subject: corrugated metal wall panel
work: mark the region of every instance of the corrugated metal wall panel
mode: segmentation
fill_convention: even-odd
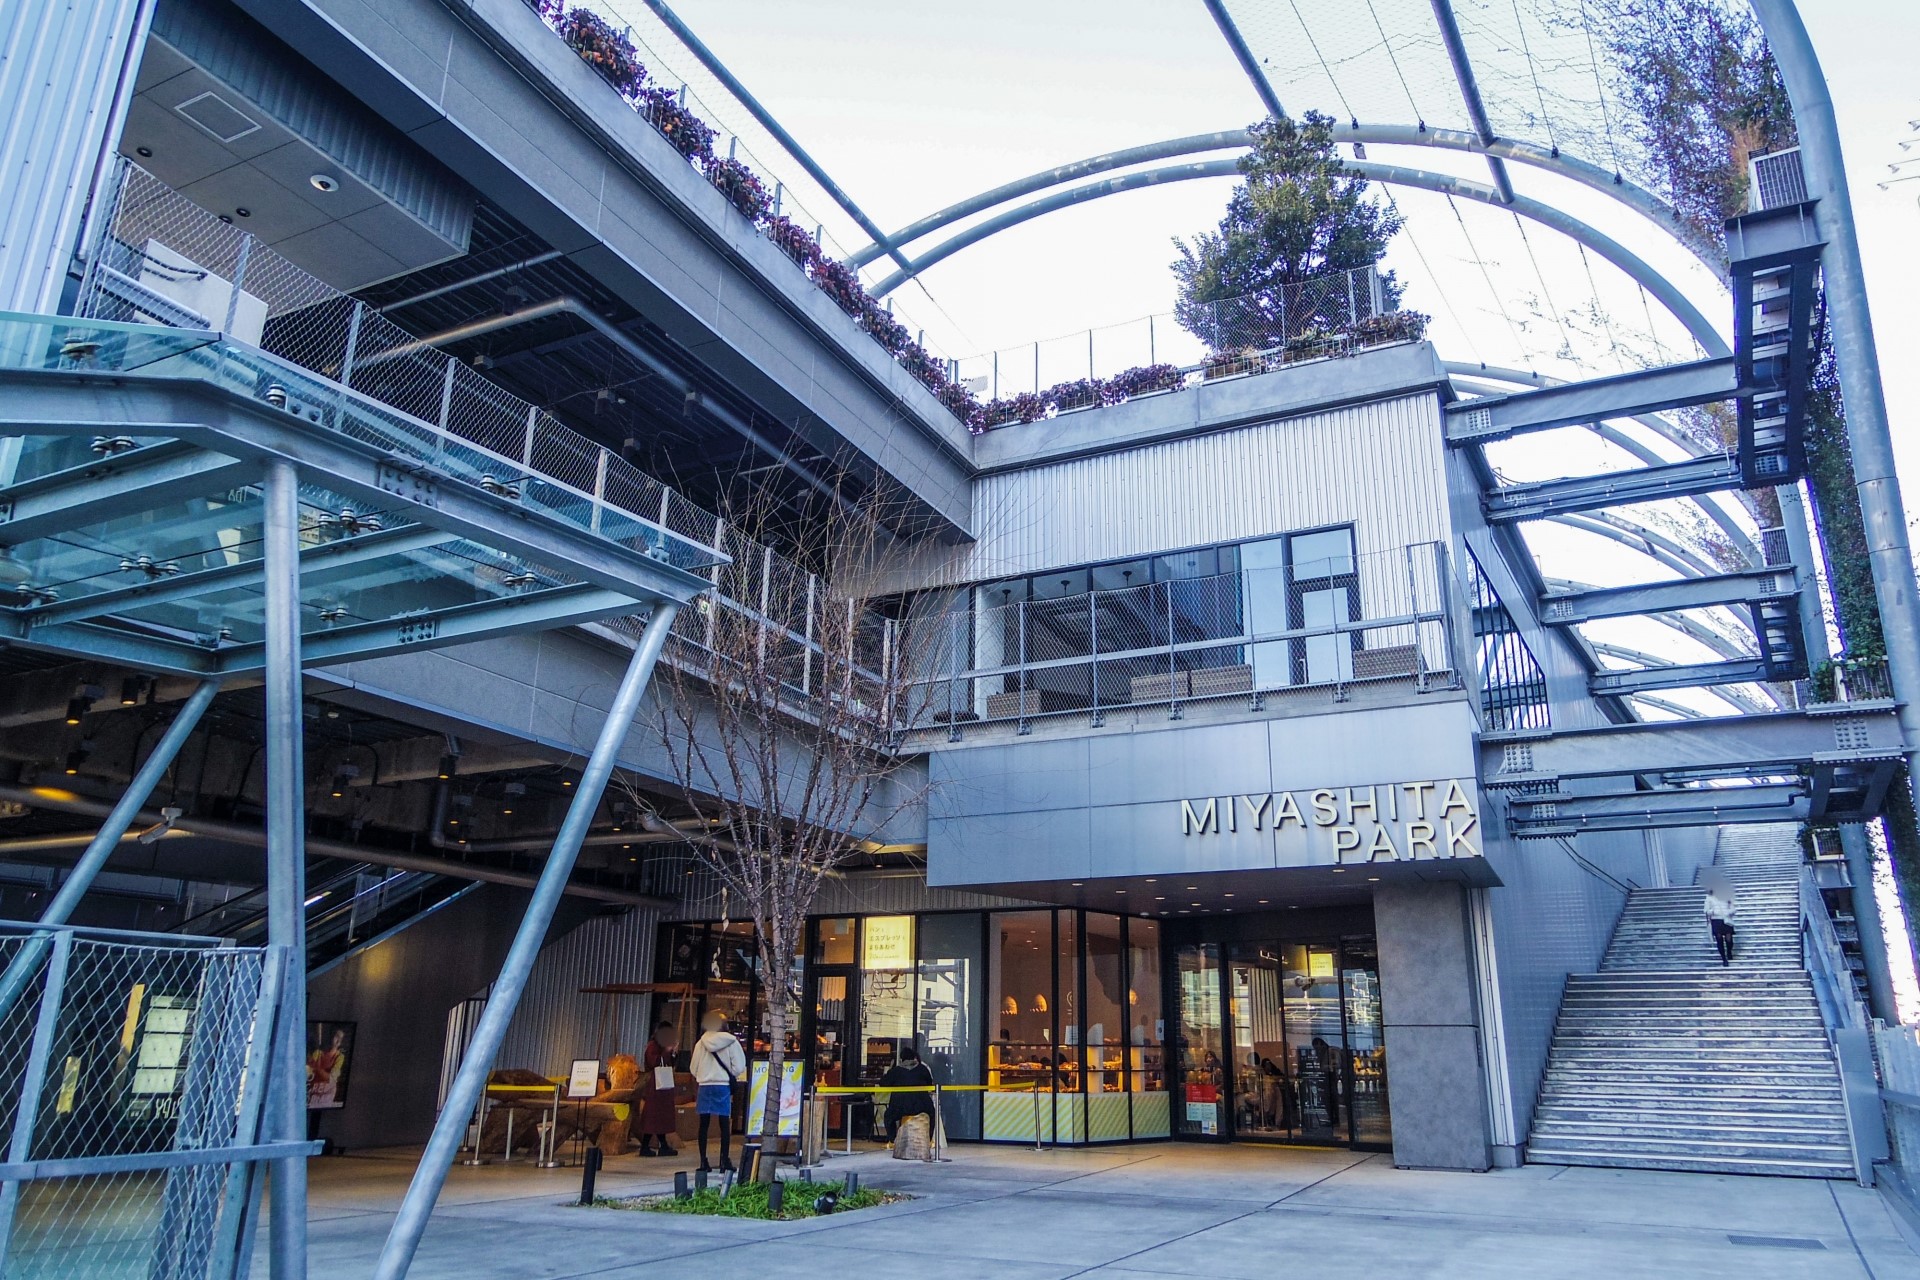
[[[21,0],[0,5],[0,309],[47,313],[56,310],[100,158],[108,147],[120,99],[132,89],[127,49],[144,30],[152,0]]]
[[[976,542],[954,552],[934,580],[963,582],[1352,522],[1362,554],[1450,537],[1440,408],[1436,395],[1420,394],[987,477],[975,485]]]
[[[909,914],[925,911],[956,910],[984,910],[1033,905],[1025,901],[956,889],[928,887],[920,875],[863,875],[855,873],[823,882],[809,913],[814,916],[884,914]],[[724,902],[712,872],[703,868],[692,881],[695,886],[668,918],[675,920],[717,920],[723,918],[743,918],[737,903]]]
[[[651,981],[659,916],[655,909],[636,909],[614,916],[594,917],[540,951],[525,991],[496,1058],[497,1068],[528,1068],[554,1076],[564,1075],[574,1058],[597,1057],[603,1061],[617,1051],[639,1055],[649,1034],[652,1002],[649,997],[586,995],[580,989],[615,982]]]

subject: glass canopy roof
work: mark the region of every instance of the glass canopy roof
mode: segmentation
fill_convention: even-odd
[[[0,430],[16,435],[0,443],[0,632],[17,644],[126,661],[153,670],[214,674],[258,667],[262,662],[264,592],[261,475],[268,459],[291,458],[298,470],[303,650],[309,665],[645,612],[661,600],[685,601],[711,584],[697,573],[726,558],[637,514],[257,351],[206,332],[0,313],[0,369],[33,376],[14,380]]]

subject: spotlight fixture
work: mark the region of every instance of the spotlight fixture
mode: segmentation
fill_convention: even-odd
[[[65,761],[64,773],[68,776],[77,775],[92,753],[92,747],[91,740],[86,740],[68,754]]]
[[[443,781],[452,779],[457,774],[458,756],[451,753],[441,755],[439,762],[437,775],[438,779]]]
[[[360,771],[356,765],[349,763],[342,763],[336,767],[333,777],[331,793],[333,798],[341,798],[352,781],[358,777]]]
[[[146,687],[146,681],[140,676],[130,676],[123,679],[121,686],[119,701],[122,706],[136,706]]]
[[[72,697],[68,704],[65,717],[65,723],[70,726],[77,726],[81,724],[86,714],[92,709],[93,699],[84,695]]]

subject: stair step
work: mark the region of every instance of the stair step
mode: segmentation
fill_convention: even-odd
[[[1850,1179],[1855,1175],[1851,1165],[1822,1161],[1802,1161],[1743,1158],[1694,1158],[1678,1155],[1651,1156],[1571,1151],[1535,1147],[1529,1143],[1527,1157],[1531,1162],[1591,1167],[1620,1168],[1831,1179]]]

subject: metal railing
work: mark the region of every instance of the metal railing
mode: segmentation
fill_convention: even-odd
[[[1856,1177],[1862,1185],[1872,1185],[1875,1162],[1885,1157],[1887,1149],[1869,1020],[1855,987],[1852,974],[1812,867],[1803,863],[1799,878],[1799,927],[1803,965],[1810,977],[1840,1080]]]
[[[1880,1100],[1885,1110],[1885,1123],[1892,1177],[1885,1179],[1891,1190],[1902,1196],[1914,1214],[1920,1215],[1920,1025],[1891,1026],[1876,1020],[1872,1030],[1874,1053],[1880,1072]]]
[[[1314,688],[1342,699],[1355,685],[1400,680],[1420,689],[1460,684],[1453,651],[1446,549],[1436,541],[1314,564],[1244,568],[1234,573],[1064,594],[1055,598],[994,602],[991,588],[975,589],[975,606],[923,624],[946,629],[937,644],[918,647],[939,657],[905,686],[904,727],[917,730],[943,724],[956,739],[966,723],[1014,721],[1025,731],[1031,720],[1051,716],[1086,716],[1097,726],[1109,710],[1158,706],[1177,716],[1185,704],[1238,698],[1256,706],[1272,695]]]
[[[1489,730],[1522,730],[1549,728],[1552,708],[1543,671],[1521,631],[1469,549],[1466,559],[1482,712]]]
[[[1363,266],[1286,285],[1269,294],[1203,303],[956,360],[957,378],[983,400],[1004,402],[1110,378],[1127,370],[1176,369],[1182,374],[1178,384],[1140,387],[1134,394],[1265,369],[1276,363],[1344,353],[1358,340],[1364,344],[1367,327],[1379,329],[1378,341],[1393,340],[1394,318],[1403,315],[1391,309],[1379,271]],[[1099,400],[1056,404],[1058,410],[1084,407]],[[987,427],[1006,421],[989,418]]]
[[[0,956],[12,978],[25,977],[0,1018],[0,1124],[9,1145],[0,1170],[0,1273],[11,1276],[50,1275],[232,1277],[247,1254],[261,1190],[256,1166],[267,1159],[309,1154],[315,1144],[260,1142],[267,1059],[286,964],[277,950],[232,947],[216,940],[0,923]]]

